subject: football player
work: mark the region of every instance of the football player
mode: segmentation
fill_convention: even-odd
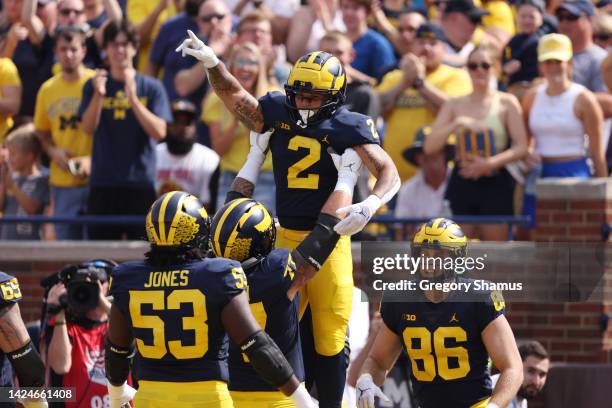
[[[417,400],[421,408],[446,407],[456,407],[493,408],[506,407],[516,393],[522,381],[522,364],[513,333],[504,315],[505,303],[500,293],[496,291],[478,291],[471,287],[468,299],[456,299],[466,292],[448,292],[428,290],[417,293],[418,298],[407,302],[383,301],[381,305],[382,325],[366,360],[356,387],[359,408],[374,408],[374,396],[386,399],[379,387],[384,381],[386,373],[393,365],[403,347],[411,362],[411,378]],[[467,240],[459,225],[448,219],[436,218],[423,225],[416,234],[413,243],[413,257],[423,256],[427,259],[466,257]],[[433,282],[449,282],[466,283],[473,280],[457,276],[454,270],[437,269],[427,264],[419,270],[418,279]],[[494,365],[501,371],[500,380],[492,392],[488,366],[489,355]]]
[[[45,382],[44,365],[36,349],[32,343],[24,323],[21,317],[19,307],[17,303],[22,297],[17,279],[1,271],[0,274],[0,387],[12,387],[12,375],[10,371],[3,369],[8,359],[19,382],[20,387],[43,387]],[[21,404],[26,408],[42,408],[48,406],[45,400],[21,400]]]
[[[251,130],[251,148],[245,164],[234,181],[228,199],[251,197],[260,166],[267,151],[271,151],[276,187],[276,209],[280,225],[277,246],[291,249],[299,278],[311,279],[301,291],[300,315],[310,304],[316,357],[315,380],[321,407],[340,407],[346,374],[346,360],[343,352],[352,301],[353,285],[350,236],[363,228],[381,205],[389,201],[399,188],[400,182],[395,165],[381,147],[374,121],[368,117],[342,108],[346,91],[346,75],[341,62],[330,54],[317,51],[301,57],[292,69],[285,87],[286,96],[279,92],[271,92],[258,100],[244,90],[210,48],[189,31],[189,36],[176,50],[203,62],[213,89],[228,108]],[[362,202],[351,205],[353,189],[362,162],[377,179],[372,194]],[[342,172],[335,168],[328,147],[342,155]]]
[[[221,258],[201,258],[209,249],[210,219],[201,203],[195,197],[183,192],[174,191],[162,195],[152,206],[146,218],[147,236],[151,246],[144,262],[127,262],[115,268],[112,275],[111,293],[114,297],[111,313],[105,357],[111,408],[117,408],[134,397],[135,405],[153,408],[204,407],[224,408],[233,406],[227,387],[228,375],[227,357],[228,349],[227,334],[241,348],[258,374],[290,397],[296,407],[313,407],[312,399],[293,373],[292,368],[276,345],[260,327],[250,311],[246,290],[247,281],[239,262]],[[129,368],[130,344],[136,339],[136,360],[139,389],[137,393],[126,384]]]
[[[298,285],[295,279],[295,267],[288,249],[284,248],[273,249],[276,238],[276,229],[273,218],[263,204],[251,199],[241,198],[230,202],[220,209],[212,220],[211,237],[212,250],[215,256],[233,259],[240,262],[247,277],[250,307],[253,314],[260,325],[278,346],[292,366],[299,381],[304,380],[304,371],[300,338],[298,312],[299,304]],[[286,408],[293,407],[292,402],[275,388],[261,379],[253,369],[240,349],[230,344],[229,367],[230,378],[229,389],[235,408]]]

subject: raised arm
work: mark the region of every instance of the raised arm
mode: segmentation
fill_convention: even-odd
[[[28,29],[28,36],[30,40],[33,45],[39,45],[42,41],[46,33],[44,26],[41,20],[36,16],[37,0],[23,0],[22,6],[21,21],[24,26]]]
[[[210,83],[216,93],[223,102],[229,111],[236,115],[241,122],[249,129],[259,133],[263,131],[264,122],[263,114],[256,98],[243,88],[235,77],[231,75],[223,63],[219,61],[213,50],[198,39],[194,33],[188,30],[189,37],[175,50],[184,54],[190,55],[203,62],[207,70]]]

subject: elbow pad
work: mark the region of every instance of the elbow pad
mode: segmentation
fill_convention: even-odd
[[[45,380],[45,367],[37,351],[30,340],[26,345],[19,349],[7,354],[19,381],[20,386],[25,387],[40,387],[44,386]]]
[[[335,226],[341,219],[328,214],[321,213],[318,218],[315,226],[309,235],[297,246],[296,250],[314,267],[319,270],[334,249],[340,237],[334,230]]]
[[[121,385],[127,380],[130,369],[130,360],[132,356],[132,347],[123,347],[114,345],[107,337],[105,340],[105,366],[106,376],[109,382],[113,385]]]
[[[246,354],[258,375],[275,387],[279,388],[287,383],[293,375],[293,370],[281,351],[273,340],[263,331],[258,331],[247,339],[244,343],[240,345],[241,351]]]

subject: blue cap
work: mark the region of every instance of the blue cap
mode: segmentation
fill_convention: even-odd
[[[437,25],[430,22],[424,22],[417,30],[415,36],[417,38],[428,38],[435,39],[441,41],[446,41],[445,35],[442,29]]]
[[[584,15],[589,16],[593,16],[595,13],[595,8],[592,2],[588,0],[578,0],[574,1],[567,1],[560,4],[555,11],[556,14],[560,10],[565,10],[575,16],[579,17]]]

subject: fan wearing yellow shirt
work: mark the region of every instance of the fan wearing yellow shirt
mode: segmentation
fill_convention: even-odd
[[[466,95],[471,92],[471,84],[468,74],[463,70],[442,64],[446,49],[445,38],[442,29],[428,21],[418,28],[413,49],[414,54],[408,53],[401,60],[400,67],[386,74],[377,88],[387,125],[383,146],[384,150],[390,155],[397,167],[402,183],[411,178],[416,173],[416,168],[403,158],[403,151],[411,146],[419,129],[433,122],[441,105],[450,97]]]
[[[209,126],[212,148],[221,156],[220,167],[220,175],[216,208],[220,208],[223,204],[227,193],[230,189],[231,184],[246,161],[250,148],[249,131],[241,122],[228,111],[216,93],[212,92],[204,99],[202,111],[202,121]],[[266,64],[266,59],[255,44],[247,42],[234,48],[227,63],[230,73],[235,76],[244,88],[257,98],[258,98],[275,89],[268,83]],[[253,198],[262,203],[275,215],[275,186],[270,153],[268,154],[261,168]]]
[[[60,72],[45,82],[39,90],[36,101],[34,120],[36,130],[40,137],[45,151],[51,160],[50,177],[54,216],[75,216],[84,212],[88,195],[89,158],[92,150],[92,137],[83,132],[77,114],[81,101],[82,89],[85,82],[94,75],[94,71],[86,68],[83,64],[86,52],[85,42],[86,38],[82,31],[66,27],[56,33],[55,56],[61,68]],[[68,224],[55,224],[56,239],[83,239],[81,226]]]
[[[10,58],[0,58],[0,146],[4,142],[4,138],[9,129],[13,126],[13,121],[12,117],[17,114],[20,108],[21,100],[21,83],[17,68]]]

